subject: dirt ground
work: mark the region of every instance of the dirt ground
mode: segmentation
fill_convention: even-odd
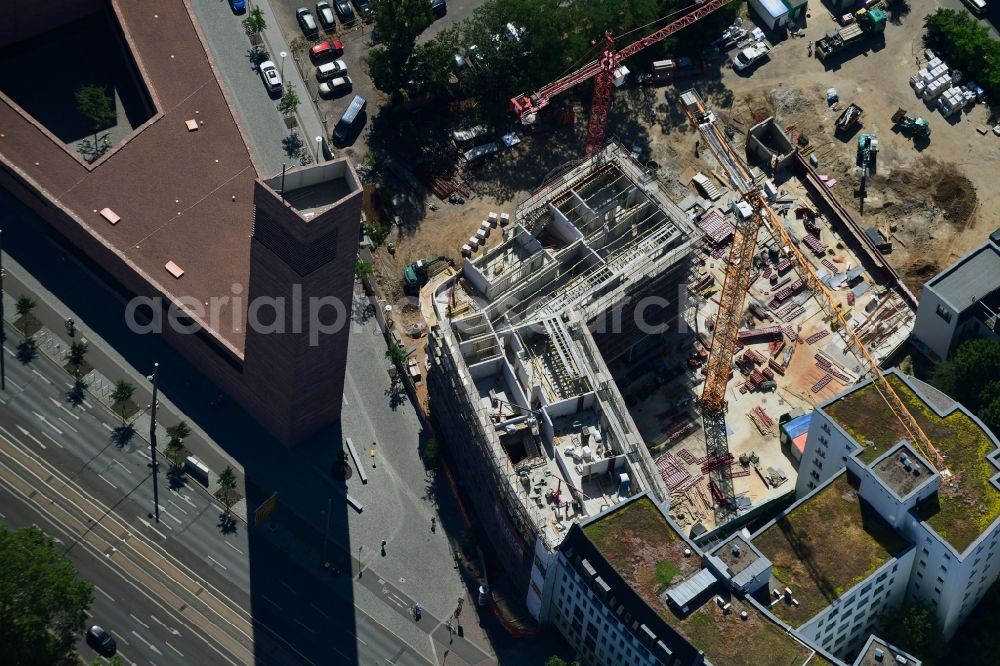
[[[1000,224],[1000,190],[995,177],[1000,138],[976,131],[986,126],[991,111],[982,104],[949,120],[916,97],[908,82],[923,60],[922,25],[924,16],[940,6],[935,0],[910,0],[911,13],[887,26],[884,48],[860,52],[826,63],[807,57],[807,44],[836,26],[824,5],[811,9],[804,38],[789,38],[776,44],[770,59],[745,76],[720,63],[710,68],[704,77],[660,90],[655,123],[650,132],[652,156],[662,166],[673,163],[676,174],[700,161],[694,157],[694,132],[678,124],[677,97],[681,90],[694,86],[736,133],[735,143],[741,144],[754,120],[773,113],[784,127],[793,126],[814,148],[819,161],[818,171],[838,180],[835,192],[839,200],[866,225],[891,227],[895,248],[889,259],[902,274],[909,287],[919,294],[923,281],[977,245]],[[869,179],[863,214],[856,192],[861,177],[855,163],[857,134],[874,133],[880,142],[875,175]],[[925,147],[892,130],[891,116],[899,107],[929,120],[933,134]],[[834,136],[834,122],[844,107],[853,102],[863,107],[862,127],[847,137]],[[836,88],[841,104],[832,108],[826,102],[826,89]]]

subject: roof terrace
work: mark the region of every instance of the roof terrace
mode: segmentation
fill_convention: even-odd
[[[772,563],[772,577],[791,589],[798,606],[780,599],[771,606],[772,612],[792,626],[799,627],[908,546],[867,503],[860,500],[853,482],[843,472],[817,492],[799,503],[753,538],[753,543]]]
[[[998,468],[986,457],[997,449],[996,439],[957,404],[943,416],[898,375],[891,374],[889,380],[920,427],[944,458],[951,474],[943,480],[936,501],[928,501],[921,508],[923,519],[959,552],[963,551],[1000,516],[1000,492],[990,481],[998,472]],[[890,446],[907,435],[904,428],[895,418],[874,386],[869,384],[840,398],[823,408],[854,440],[863,446],[865,442],[872,442],[858,455],[861,460],[869,464]]]
[[[722,600],[731,605],[727,612],[711,599],[682,619],[661,601],[659,595],[668,587],[693,576],[701,570],[699,556],[695,553],[684,555],[689,546],[668,521],[658,507],[647,497],[641,497],[611,511],[583,526],[583,531],[601,554],[634,591],[669,625],[705,654],[714,666],[743,666],[747,664],[786,666],[805,663],[814,652],[792,637],[753,606],[727,595]]]

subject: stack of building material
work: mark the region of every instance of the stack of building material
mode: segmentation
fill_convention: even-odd
[[[776,269],[779,275],[780,275],[788,271],[792,266],[790,259],[784,258],[777,264]]]
[[[825,258],[821,260],[822,265],[828,269],[832,274],[837,274],[838,270],[834,264]]]
[[[773,358],[777,356],[785,346],[785,341],[783,337],[770,343],[769,344],[768,351],[769,355]]]
[[[691,476],[687,469],[669,453],[665,453],[655,460],[655,464],[666,485],[672,490],[689,480]]]
[[[677,441],[687,435],[690,431],[694,429],[694,424],[689,420],[686,421],[669,433],[665,441],[669,443]]]
[[[764,358],[759,355],[758,353],[751,349],[747,349],[744,353],[743,356],[747,361],[755,365],[760,364],[764,362]],[[776,333],[781,334],[781,328],[776,326],[774,327],[769,327],[777,329]]]
[[[694,464],[701,465],[707,460],[707,456],[695,458],[691,452],[685,448],[683,448],[678,451],[678,456],[685,462],[689,464]]]
[[[765,341],[766,338],[775,339],[781,336],[782,330],[780,326],[775,325],[753,329],[743,330],[738,332],[737,339],[741,342],[747,344],[752,344]],[[756,362],[762,362],[762,359]]]
[[[784,326],[784,332],[789,338],[798,343],[802,343],[803,340],[794,329],[791,325]]]
[[[956,86],[952,86],[943,92],[938,101],[938,107],[944,116],[948,117],[959,111],[968,105],[973,100],[975,96],[964,89]]]
[[[818,238],[811,234],[805,234],[803,241],[817,256],[821,257],[825,255],[827,250],[826,246]]]
[[[699,221],[698,225],[709,241],[715,246],[720,246],[728,242],[733,236],[735,230],[735,226],[732,222],[717,211],[712,210]]]
[[[763,376],[764,376],[766,380],[773,381],[774,379],[774,374],[772,370],[767,367],[763,367],[760,371]]]
[[[811,391],[814,393],[818,393],[824,388],[833,380],[833,376],[830,374],[825,374],[818,382],[811,387]]]
[[[728,470],[723,472],[723,476],[730,479],[748,476],[752,473],[748,470]]]
[[[817,342],[825,337],[829,334],[829,330],[821,330],[806,338],[806,344],[813,344]]]
[[[711,457],[702,465],[701,469],[702,473],[708,473],[714,470],[730,466],[733,462],[734,458],[732,454],[727,452],[727,453]]]
[[[814,355],[817,367],[818,367],[843,382],[848,383],[852,380],[837,366],[827,357],[818,353]]]
[[[781,364],[777,362],[773,359],[769,359],[768,363],[768,367],[772,370],[780,375],[784,375],[785,369]]]

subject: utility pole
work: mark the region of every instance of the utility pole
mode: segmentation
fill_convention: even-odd
[[[332,496],[328,501],[326,520],[322,553],[322,559],[321,566],[324,568],[329,568],[329,563],[327,560],[327,550],[328,536],[330,524],[330,515],[332,512]]]
[[[0,390],[5,390],[5,355],[3,342],[5,342],[6,337],[3,302],[3,276],[4,274],[2,266],[2,230],[0,230]]]
[[[152,376],[152,396],[150,433],[151,461],[153,485],[154,514],[156,523],[159,523],[158,489],[156,447],[156,413],[157,399],[158,377],[158,363],[154,363],[154,372]]]

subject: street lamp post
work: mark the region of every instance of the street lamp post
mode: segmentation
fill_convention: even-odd
[[[283,51],[279,54],[281,59],[280,64],[280,72],[279,76],[284,84],[283,68],[285,59],[287,56],[287,52]]]
[[[320,161],[320,153],[321,153],[323,137],[320,136],[315,137],[316,145],[316,149],[315,162],[318,164]]]
[[[6,336],[4,320],[3,295],[3,280],[4,272],[2,266],[2,230],[0,230],[0,390],[5,390],[5,354],[3,349]]]
[[[158,485],[157,474],[156,425],[156,415],[158,380],[158,363],[154,363],[154,371],[152,377],[152,393],[151,416],[150,435],[151,461],[153,484],[153,493],[155,522],[159,523]]]

